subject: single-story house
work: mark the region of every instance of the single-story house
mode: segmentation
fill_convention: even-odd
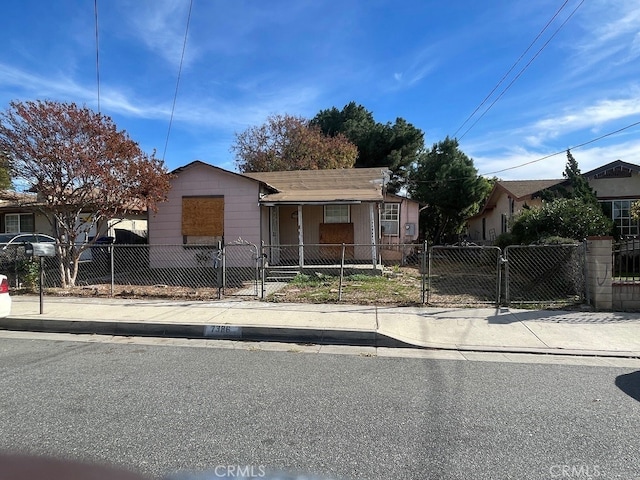
[[[0,191],[0,233],[12,234],[33,233],[39,233],[54,236],[53,227],[47,218],[40,209],[41,204],[36,193],[20,193],[12,191]],[[109,220],[100,225],[94,225],[84,233],[85,238],[79,241],[86,241],[88,237],[93,237],[97,234],[101,236],[111,236],[116,238],[118,231],[128,231],[144,237],[147,232],[147,210],[137,210],[122,218]],[[80,217],[88,217],[92,214],[88,212]]]
[[[342,243],[357,246],[348,248],[346,256],[351,259],[379,262],[383,245],[417,241],[419,203],[403,197],[385,194],[384,187],[389,177],[388,169],[382,168],[289,171],[239,174],[197,160],[174,170],[167,201],[159,205],[158,212],[149,219],[149,244],[184,245],[186,250],[205,244],[209,245],[242,243],[257,246],[266,245],[269,263],[300,265],[329,257],[339,259]]]
[[[553,179],[551,180],[533,180],[497,181],[479,213],[469,218],[467,222],[469,239],[478,243],[492,243],[499,234],[509,231],[511,220],[524,208],[542,205],[541,191],[551,190],[565,183],[567,179]],[[640,199],[640,166],[617,160],[582,174],[587,180],[606,213],[610,215],[621,235],[636,235],[640,234],[638,221],[631,218],[630,209],[632,203]]]
[[[244,175],[257,180],[275,191],[262,190],[260,201],[263,222],[269,226],[269,238],[263,238],[270,247],[272,263],[280,262],[284,253],[287,257],[286,262],[303,264],[305,254],[308,261],[315,257],[324,258],[338,255],[340,244],[354,244],[345,252],[348,258],[360,260],[369,259],[376,263],[379,256],[384,260],[397,256],[398,249],[390,246],[415,242],[418,234],[419,203],[410,199],[386,193],[383,189],[391,173],[385,168],[356,168],[358,169],[308,170],[250,173]],[[291,246],[286,250],[282,250],[285,245]],[[322,248],[322,244],[334,246]],[[311,247],[304,249],[305,243]]]
[[[468,236],[472,242],[481,243],[489,243],[494,241],[498,235],[509,231],[511,220],[524,209],[542,205],[542,199],[540,195],[543,190],[551,189],[563,183],[565,179],[551,179],[547,180],[534,180],[496,181],[482,208],[478,213],[467,220]]]
[[[620,236],[640,235],[638,220],[631,218],[630,211],[631,204],[640,199],[640,166],[618,160],[582,174],[588,181],[602,206],[605,213],[611,216]]]

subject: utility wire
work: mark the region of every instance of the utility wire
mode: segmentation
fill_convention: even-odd
[[[569,0],[565,0],[564,2],[534,39],[520,56],[503,76],[500,80],[489,93],[475,109],[465,120],[455,132],[453,136],[456,137],[457,134],[488,100],[514,69],[547,29],[565,7]]]
[[[489,176],[527,166],[550,158],[558,155],[565,154],[567,150],[576,150],[587,145],[591,144],[629,129],[640,125],[640,120],[618,129],[581,143],[567,148],[524,163],[503,169],[479,174],[478,176]],[[434,184],[444,182],[461,181],[476,177],[465,177],[451,178],[436,180],[422,180],[414,181],[414,183],[427,184]]]
[[[514,78],[502,91],[475,121],[459,138],[460,141],[485,115],[502,97],[518,79],[548,45],[551,41],[571,18],[582,5],[585,0],[582,0],[576,7],[536,53],[530,60],[519,72]]]
[[[162,157],[163,162],[164,162],[167,149],[174,115],[182,69],[186,48],[191,15],[193,3],[193,0],[190,0],[189,10],[188,13],[184,38],[183,46],[179,66],[175,90],[171,112],[168,128],[165,144]]]
[[[100,99],[100,79],[99,56],[99,35],[98,12],[98,0],[94,0],[94,5],[95,27],[95,34],[96,56],[96,69],[97,91],[97,101],[98,113],[100,114],[101,110]]]
[[[640,121],[638,121],[633,123],[614,131],[605,134],[598,137],[560,151],[545,156],[522,164],[507,168],[496,171],[480,174],[484,176],[492,175],[515,169],[545,160],[554,156],[556,156],[564,153],[568,150],[575,150],[582,147],[593,143],[603,139],[621,132],[630,128],[640,125]]]

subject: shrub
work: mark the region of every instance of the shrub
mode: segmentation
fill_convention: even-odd
[[[510,232],[506,232],[497,236],[493,244],[504,250],[508,246],[513,245],[519,243],[514,235]]]
[[[522,212],[516,219],[512,226],[511,232],[518,243],[530,244],[549,237],[562,237],[575,240],[582,240],[588,236],[601,235],[608,235],[612,227],[612,221],[605,216],[599,205],[584,202],[577,199],[558,199],[539,208],[533,208]]]

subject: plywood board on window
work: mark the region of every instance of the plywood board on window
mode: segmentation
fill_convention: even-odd
[[[321,223],[319,227],[320,244],[334,244],[341,245],[342,243],[354,245],[354,223]],[[339,259],[341,256],[341,246],[333,247],[322,247],[321,252],[324,258]],[[354,247],[350,246],[345,249],[345,258],[354,258]]]
[[[224,197],[182,197],[182,236],[222,237],[224,230]]]

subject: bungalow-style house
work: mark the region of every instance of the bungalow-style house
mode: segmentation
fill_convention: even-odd
[[[268,261],[273,264],[302,265],[326,258],[340,259],[341,244],[359,245],[348,247],[346,258],[377,263],[383,255],[381,245],[395,244],[417,240],[419,203],[406,198],[385,194],[384,189],[389,174],[386,168],[291,171],[238,174],[200,161],[195,161],[175,170],[167,201],[160,205],[157,213],[149,219],[149,244],[183,244],[186,250],[202,245],[230,244],[241,239],[242,243],[267,246]]]
[[[468,219],[468,234],[471,241],[478,243],[492,243],[500,233],[508,232],[511,220],[524,208],[542,205],[541,191],[561,186],[566,179],[554,179],[552,180],[535,180],[497,181],[480,212]],[[631,218],[630,211],[631,204],[640,198],[640,166],[618,160],[582,174],[587,180],[607,214],[611,216],[621,236],[640,234],[638,221]]]
[[[370,259],[375,265],[379,257],[384,260],[397,256],[398,249],[390,246],[417,241],[419,204],[407,198],[385,193],[384,188],[389,177],[389,171],[385,168],[359,168],[357,169],[309,170],[249,173],[244,175],[260,181],[276,192],[262,191],[260,200],[263,221],[269,221],[269,236],[267,244],[275,248],[271,248],[271,263],[282,262],[282,254],[286,254],[288,264],[293,260],[303,266],[305,259],[338,257],[339,244],[354,244],[346,252],[346,258],[360,260]],[[284,245],[297,246],[283,250]],[[314,245],[305,249],[304,244]],[[322,247],[323,243],[332,246]]]
[[[565,179],[551,179],[549,180],[536,180],[496,181],[480,212],[467,220],[468,234],[470,241],[477,243],[489,243],[494,241],[498,235],[509,231],[511,220],[524,209],[542,205],[541,192],[554,187],[563,183]]]
[[[0,233],[10,234],[39,233],[54,236],[53,226],[39,208],[40,204],[36,193],[19,193],[11,191],[0,191]],[[132,232],[141,236],[147,235],[147,212],[141,210],[130,214],[124,218],[107,220],[103,225],[94,226],[83,234],[88,238],[78,240],[85,241],[94,235],[117,237],[120,231]],[[87,217],[92,214],[88,212],[81,215]]]
[[[631,204],[640,199],[640,166],[617,160],[593,170],[583,173],[601,204],[605,213],[611,216],[621,237],[640,234],[638,221],[631,218],[630,211]]]

